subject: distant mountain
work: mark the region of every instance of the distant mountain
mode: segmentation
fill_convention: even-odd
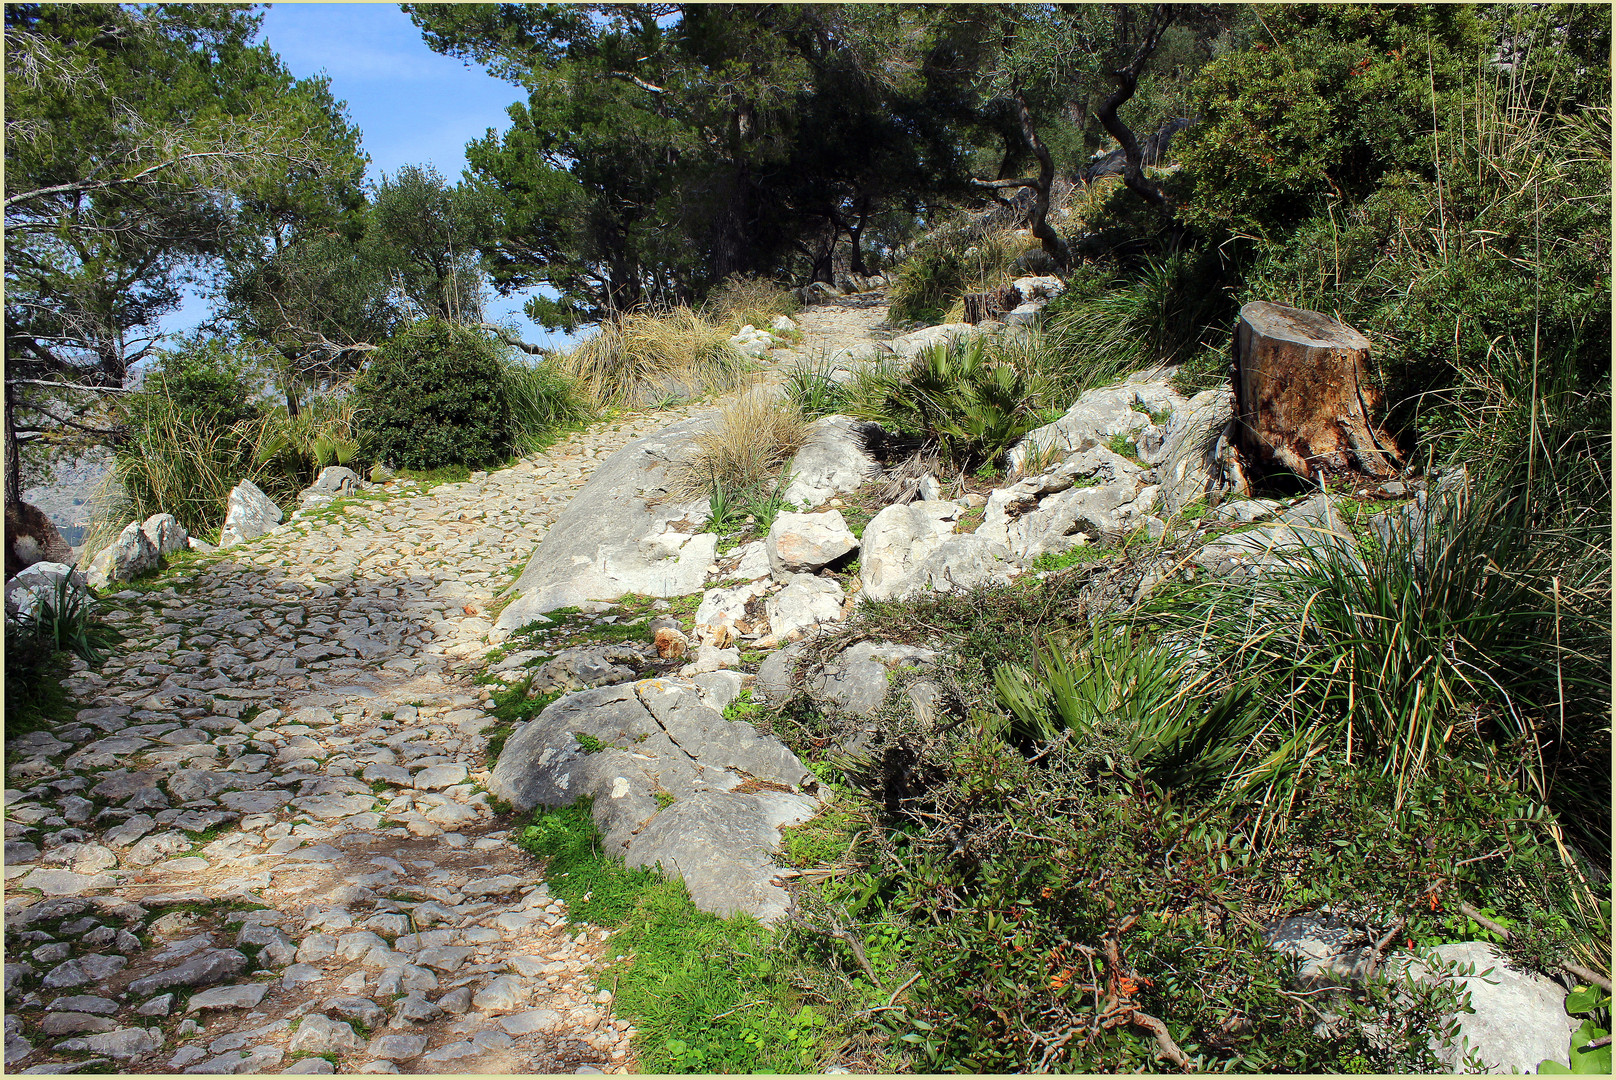
[[[40,508],[57,527],[68,544],[76,547],[81,544],[93,511],[94,498],[112,468],[112,456],[103,450],[59,461],[54,468],[50,482],[23,490],[23,500]]]

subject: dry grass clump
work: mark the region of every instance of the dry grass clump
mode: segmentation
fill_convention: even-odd
[[[805,442],[808,424],[796,408],[760,389],[747,393],[722,410],[716,423],[697,438],[698,453],[676,482],[680,494],[692,498],[718,491],[735,493],[760,490],[775,480]]]
[[[732,275],[724,280],[709,296],[703,308],[703,314],[732,333],[749,324],[759,329],[769,329],[777,316],[794,316],[802,307],[794,293],[780,283],[764,278],[746,275]]]
[[[754,366],[729,343],[730,331],[683,305],[668,310],[635,312],[602,324],[597,334],[556,359],[563,372],[577,379],[590,399],[598,405],[644,406],[732,390]]]

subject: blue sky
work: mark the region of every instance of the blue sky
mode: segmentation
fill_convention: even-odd
[[[491,77],[480,67],[432,52],[408,16],[395,4],[275,3],[263,12],[261,34],[297,78],[323,73],[330,77],[333,96],[346,103],[349,118],[362,132],[363,147],[372,160],[366,179],[373,181],[408,164],[431,165],[451,183],[458,180],[465,166],[464,146],[490,128],[503,131],[508,124],[505,108],[526,96],[519,87]],[[542,344],[561,344],[564,335],[548,333],[521,314],[524,296],[492,299],[490,316],[497,318],[514,313],[525,339]],[[194,299],[164,323],[167,330],[182,330],[195,325],[206,314],[206,304]]]

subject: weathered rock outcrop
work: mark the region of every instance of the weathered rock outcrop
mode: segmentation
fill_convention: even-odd
[[[697,454],[696,437],[711,421],[700,419],[676,424],[621,448],[604,462],[558,517],[509,593],[518,595],[495,624],[502,630],[516,629],[552,609],[594,601],[613,601],[631,592],[660,597],[680,596],[700,591],[715,557],[716,538],[710,534],[691,535],[708,514],[707,499],[681,499],[671,492],[675,472]]]
[[[813,514],[780,513],[771,525],[766,542],[771,569],[777,578],[785,578],[798,573],[815,571],[858,549],[859,541],[852,535],[839,511],[829,510]]]
[[[855,490],[879,470],[879,464],[867,453],[866,444],[871,426],[839,414],[819,418],[810,425],[808,438],[787,468],[792,478],[782,497],[790,505],[812,508],[834,496]]]
[[[160,557],[157,549],[138,522],[131,522],[120,534],[118,538],[91,561],[87,575],[88,585],[100,589],[115,581],[126,581],[158,566]]]
[[[266,534],[284,519],[283,512],[265,493],[249,480],[242,480],[229,494],[227,501],[227,516],[220,535],[219,547],[231,547]]]
[[[812,776],[778,739],[761,735],[748,722],[724,720],[721,703],[707,687],[687,679],[655,679],[572,694],[558,700],[508,738],[489,781],[489,790],[521,809],[569,804],[592,795],[595,818],[610,850],[622,853],[631,866],[657,865],[684,878],[698,907],[725,914],[743,910],[767,921],[783,915],[788,897],[770,881],[777,872],[769,860],[779,841],[778,826],[808,819],[816,811]]]

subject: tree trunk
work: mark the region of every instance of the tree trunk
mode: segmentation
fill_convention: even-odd
[[[1235,393],[1243,446],[1249,461],[1261,470],[1283,469],[1316,483],[1342,478],[1391,479],[1400,466],[1394,441],[1376,425],[1371,413],[1381,405],[1379,393],[1363,378],[1371,343],[1360,333],[1325,314],[1255,301],[1242,307],[1235,337]]]
[[[1118,109],[1134,96],[1140,72],[1158,45],[1162,35],[1173,20],[1175,14],[1168,5],[1158,4],[1153,10],[1144,36],[1129,67],[1111,72],[1118,88],[1099,105],[1097,116],[1105,130],[1117,140],[1125,156],[1122,173],[1125,186],[1157,207],[1168,208],[1168,201],[1160,188],[1143,174],[1143,155],[1139,144],[1131,129],[1118,118]]]
[[[816,249],[811,258],[812,267],[810,283],[822,283],[834,286],[835,282],[834,267],[834,258],[835,246],[839,231],[833,215],[827,215],[827,225],[821,231],[816,241]]]
[[[1030,185],[1034,193],[1034,207],[1028,218],[1031,234],[1041,241],[1043,248],[1054,261],[1058,269],[1065,270],[1070,264],[1070,252],[1065,242],[1047,222],[1047,217],[1055,171],[1052,155],[1039,137],[1023,94],[1017,89],[1014,99],[1024,141],[1039,163],[1039,176],[1036,185]]]
[[[1014,284],[992,291],[968,294],[964,298],[964,322],[974,325],[984,321],[997,318],[1013,310],[1024,301],[1019,290]]]
[[[868,277],[869,271],[862,254],[861,245],[861,235],[868,220],[870,209],[870,197],[864,196],[860,201],[856,223],[847,227],[851,248],[849,267],[851,274]]]
[[[8,380],[4,387],[4,490],[5,503],[8,507],[21,502],[21,484],[20,444],[15,427],[15,391]]]

